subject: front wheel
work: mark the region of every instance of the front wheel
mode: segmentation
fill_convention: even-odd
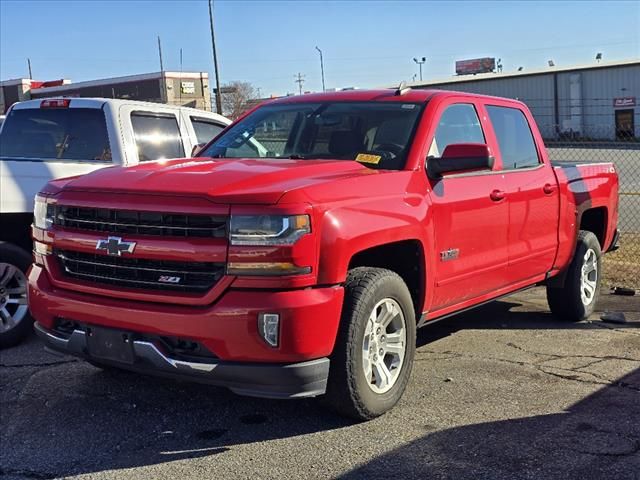
[[[598,239],[591,231],[579,231],[575,254],[565,274],[564,287],[547,286],[547,297],[550,308],[553,314],[560,319],[574,322],[586,319],[594,312],[601,285],[601,276],[602,272],[601,261],[602,254]]]
[[[0,242],[0,348],[6,348],[17,344],[32,331],[33,320],[29,314],[27,302],[27,284],[26,273],[31,263],[31,256],[19,247],[6,242]]]
[[[367,420],[381,415],[392,408],[400,399],[408,383],[414,358],[416,338],[416,324],[413,303],[408,288],[400,276],[388,269],[360,267],[350,271],[345,286],[345,298],[339,333],[332,358],[327,389],[327,400],[334,409],[343,414],[359,420]]]

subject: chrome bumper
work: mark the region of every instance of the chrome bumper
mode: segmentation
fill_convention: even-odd
[[[238,394],[269,398],[288,398],[311,397],[324,394],[329,370],[329,358],[323,358],[292,364],[271,364],[216,361],[208,362],[193,362],[172,358],[164,353],[154,344],[147,341],[133,340],[133,351],[136,359],[133,364],[100,361],[121,368],[140,372],[185,379],[226,387]],[[87,351],[86,332],[75,329],[67,339],[35,322],[35,331],[49,349],[88,359],[92,358]]]

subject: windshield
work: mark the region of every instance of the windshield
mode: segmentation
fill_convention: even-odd
[[[0,157],[16,159],[58,159],[84,161],[110,161],[111,155],[104,113],[101,109],[84,108],[46,109],[13,109],[6,118],[0,136]]]
[[[337,159],[342,160],[356,160],[374,168],[389,169],[403,169],[413,133],[421,110],[420,104],[395,102],[338,102],[334,103],[299,103],[275,105],[267,105],[258,109],[231,127],[198,155],[202,157],[249,158]]]

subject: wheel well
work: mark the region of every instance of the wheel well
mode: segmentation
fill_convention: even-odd
[[[418,319],[421,315],[424,302],[424,289],[425,270],[423,248],[418,240],[407,240],[373,247],[359,252],[352,257],[348,269],[365,266],[383,268],[396,272],[405,282],[410,292],[414,305],[414,309]]]
[[[581,218],[580,225],[580,230],[584,230],[589,231],[595,234],[602,248],[604,248],[604,244],[606,231],[606,227],[607,211],[605,207],[597,207],[584,211]]]

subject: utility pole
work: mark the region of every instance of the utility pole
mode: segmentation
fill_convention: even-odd
[[[211,37],[215,77],[216,109],[218,114],[222,114],[222,106],[220,86],[218,65],[217,58],[214,29],[213,13],[212,0],[208,1],[210,23]]]
[[[298,83],[299,87],[299,94],[302,95],[302,86],[305,80],[304,79],[305,75],[303,75],[300,73],[296,74],[298,75],[294,75],[295,80],[293,81],[296,83]]]
[[[319,52],[321,69],[322,83],[322,89],[324,93],[325,91],[325,80],[324,75],[323,58],[323,54],[321,49],[317,46],[314,48]]]
[[[159,58],[160,64],[160,68],[161,72],[164,72],[163,64],[163,60],[161,47],[161,43],[160,36],[157,37],[158,45]]]
[[[32,79],[32,74],[31,63],[29,58],[27,58],[28,65],[29,77],[31,81]]]
[[[413,59],[415,63],[419,65],[419,73],[420,81],[424,80],[423,79],[422,72],[422,66],[426,61],[426,57],[421,57],[420,61],[419,59],[414,57]]]

